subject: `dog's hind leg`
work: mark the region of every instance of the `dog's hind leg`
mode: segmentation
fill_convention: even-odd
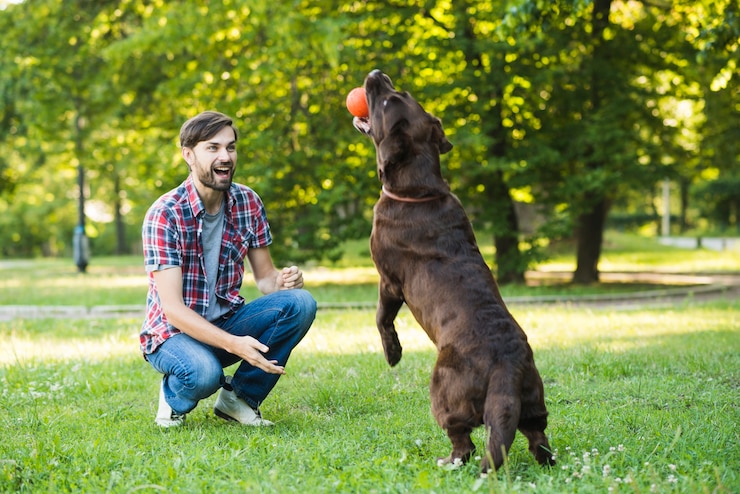
[[[518,428],[527,439],[529,443],[529,450],[541,465],[554,465],[555,463],[549,443],[545,432],[548,414],[544,399],[544,391],[541,376],[535,371],[529,374],[525,388],[524,396],[522,406],[522,411]]]
[[[511,382],[511,373],[501,368],[494,371],[489,381],[489,387],[485,402],[485,410],[483,416],[483,421],[487,429],[488,437],[486,456],[482,461],[481,468],[483,472],[487,472],[491,466],[496,470],[500,468],[514,440],[520,415],[521,407],[518,386]]]
[[[518,428],[527,439],[529,443],[529,450],[533,455],[538,463],[542,465],[554,465],[555,461],[552,454],[549,443],[544,431],[547,425],[547,411],[545,414],[537,417],[528,418],[520,421]]]
[[[452,445],[452,451],[448,457],[438,459],[438,465],[452,464],[456,467],[467,462],[475,450],[471,435],[474,426],[481,422],[475,423],[474,412],[471,408],[471,403],[464,397],[464,387],[460,385],[461,379],[455,379],[455,370],[440,366],[439,361],[433,372],[430,387],[432,412],[440,426],[445,430]]]

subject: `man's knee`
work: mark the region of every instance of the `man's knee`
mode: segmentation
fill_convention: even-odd
[[[297,289],[291,291],[295,292],[297,300],[297,304],[299,308],[299,311],[307,316],[310,316],[311,320],[314,318],[317,310],[317,303],[313,296],[307,291],[302,289]]]
[[[219,361],[215,357],[199,359],[188,362],[189,372],[179,379],[182,386],[189,389],[194,399],[203,399],[213,394],[221,387],[223,379],[223,370]]]

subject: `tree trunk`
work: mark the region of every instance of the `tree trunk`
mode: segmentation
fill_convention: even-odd
[[[602,248],[604,227],[608,208],[608,201],[604,198],[600,198],[591,209],[578,215],[575,231],[577,246],[577,265],[571,281],[578,284],[587,284],[599,282],[599,275],[598,264]]]
[[[680,202],[679,225],[679,230],[681,234],[685,233],[688,228],[688,217],[687,213],[689,205],[689,184],[688,180],[681,179],[679,180],[680,190]]]
[[[497,171],[486,188],[490,210],[495,211],[491,218],[494,228],[495,262],[497,266],[497,281],[502,284],[511,283],[522,283],[526,280],[524,276],[526,265],[522,258],[522,254],[519,248],[519,225],[514,203],[501,171]]]
[[[587,208],[582,211],[576,219],[575,232],[577,244],[577,265],[572,279],[574,283],[585,284],[599,282],[598,264],[601,252],[606,215],[608,208],[607,192],[602,190],[595,190],[586,194],[582,205]],[[593,5],[592,18],[592,29],[593,51],[591,65],[590,85],[591,89],[590,103],[591,109],[595,114],[602,107],[602,92],[604,88],[603,74],[598,70],[601,61],[605,60],[608,56],[604,45],[603,34],[609,23],[609,16],[612,0],[595,0]],[[589,161],[586,166],[587,170],[597,170],[605,165],[599,161]],[[593,153],[586,153],[587,157]]]
[[[487,203],[484,207],[494,226],[493,238],[496,250],[494,259],[497,266],[497,282],[502,283],[523,282],[526,265],[519,247],[519,224],[512,197],[503,172],[499,170],[482,179],[486,192]],[[490,83],[481,85],[487,88],[488,93],[481,96],[480,100],[497,102],[488,111],[487,119],[490,123],[486,132],[492,143],[488,149],[490,157],[506,159],[508,142],[506,130],[502,123],[501,109],[503,105],[502,90],[495,77],[491,77]],[[480,67],[484,65],[482,54],[478,49],[477,38],[474,28],[475,19],[468,12],[467,2],[452,2],[458,26],[456,37],[463,49],[466,60],[471,67]],[[486,114],[486,109],[481,105],[480,115]]]
[[[120,184],[120,178],[118,174],[115,174],[114,181],[114,206],[115,214],[116,236],[116,247],[115,251],[117,255],[124,255],[127,251],[125,224],[122,211],[122,206]]]

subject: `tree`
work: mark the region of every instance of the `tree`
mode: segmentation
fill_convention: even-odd
[[[443,158],[451,186],[467,206],[477,231],[493,230],[496,249],[494,263],[500,281],[519,281],[537,252],[538,236],[552,237],[575,231],[578,241],[575,281],[596,282],[605,217],[611,206],[635,207],[666,177],[694,187],[712,178],[730,182],[737,177],[737,7],[730,0],[657,2],[542,0],[382,2],[378,1],[304,0],[289,3],[228,0],[222,2],[118,0],[104,1],[29,0],[0,11],[3,35],[0,57],[0,246],[5,255],[57,254],[68,249],[75,218],[75,165],[85,166],[87,205],[105,213],[106,219],[88,218],[94,246],[109,252],[131,250],[146,209],[159,194],[177,185],[186,175],[176,144],[180,123],[201,110],[218,109],[235,117],[240,130],[238,180],[254,187],[266,202],[274,231],[276,260],[337,259],[342,240],[369,235],[371,210],[378,193],[372,145],[353,129],[343,98],[372,68],[384,69],[402,89],[411,91],[427,110],[440,117],[455,148]],[[524,236],[513,204],[524,200],[548,215],[549,222],[532,237]],[[58,221],[48,225],[46,214],[58,214]]]

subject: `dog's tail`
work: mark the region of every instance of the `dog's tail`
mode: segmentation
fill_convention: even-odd
[[[488,439],[486,455],[482,463],[482,470],[486,472],[490,466],[497,469],[502,465],[515,437],[521,411],[521,405],[519,384],[516,379],[511,379],[516,372],[506,368],[507,364],[502,363],[492,372],[490,376],[483,417],[483,421],[488,434]]]

